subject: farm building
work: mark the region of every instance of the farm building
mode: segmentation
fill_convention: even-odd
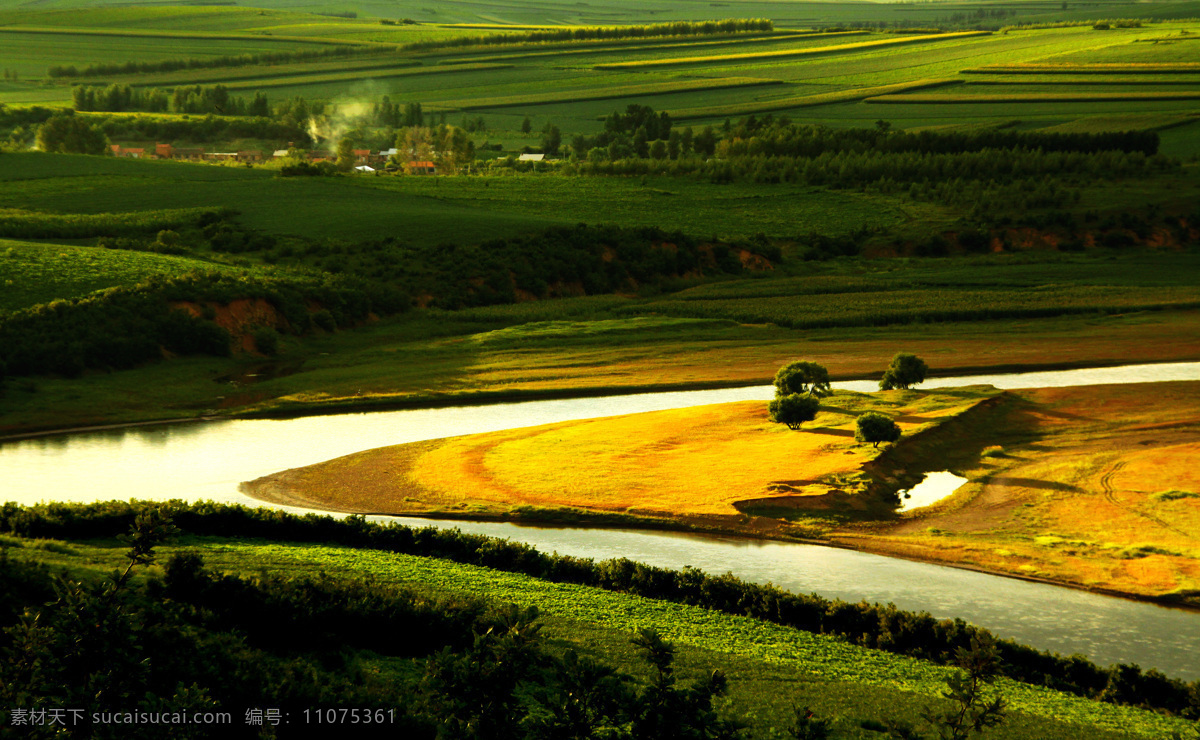
[[[110,148],[114,156],[130,158],[145,158],[145,148],[129,148],[118,145],[111,145]]]

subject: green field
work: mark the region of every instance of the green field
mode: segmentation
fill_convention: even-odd
[[[1027,72],[1103,72],[1105,90],[1087,94],[1060,89],[1047,99],[1040,90],[993,92],[974,103],[999,107],[1022,101],[1021,116],[1047,126],[1124,113],[1131,102],[1184,113],[1198,110],[1192,91],[1163,72],[1192,70],[1200,61],[1200,43],[1190,42],[1198,24],[1172,22],[1100,32],[1085,26],[992,33],[955,32],[938,35],[793,33],[776,17],[780,30],[731,38],[678,37],[435,49],[398,53],[381,46],[503,30],[501,26],[380,25],[369,20],[309,16],[280,8],[259,16],[245,8],[91,9],[77,14],[51,10],[0,12],[9,66],[19,76],[0,85],[0,102],[15,104],[68,103],[70,79],[46,86],[41,79],[49,65],[147,61],[317,48],[335,41],[379,50],[381,54],[336,61],[298,61],[259,67],[229,67],[80,78],[90,84],[119,83],[167,88],[179,84],[225,84],[243,94],[266,91],[273,100],[296,96],[342,103],[371,103],[384,94],[403,102],[421,102],[432,110],[469,111],[503,138],[528,115],[538,127],[551,120],[564,131],[598,131],[598,118],[631,102],[673,111],[682,119],[702,123],[753,113],[789,114],[835,127],[854,126],[883,115],[900,127],[964,124],[995,115],[992,111],[942,104],[957,101],[959,91],[893,100],[895,93],[924,87],[934,81],[971,80],[986,70],[989,83],[1028,85]],[[1131,68],[1157,64],[1155,82],[1170,83],[1155,91]],[[437,66],[459,67],[453,75],[433,75]],[[894,106],[879,110],[879,96]]]
[[[376,584],[406,586],[426,595],[478,597],[493,603],[537,607],[554,652],[572,649],[609,661],[640,674],[628,642],[638,629],[653,628],[678,647],[681,674],[692,675],[718,667],[730,676],[730,703],[724,710],[746,719],[752,738],[768,738],[793,715],[793,702],[801,701],[832,721],[838,737],[867,739],[878,735],[861,727],[864,720],[899,719],[916,722],[921,708],[937,702],[950,669],[851,645],[844,641],[695,607],[534,578],[439,559],[309,544],[288,544],[187,536],[181,542],[159,548],[163,559],[174,552],[200,553],[208,566],[224,572],[243,575],[272,573],[290,577],[314,576],[319,572],[336,578],[367,579]],[[996,686],[1011,707],[1006,723],[982,737],[1048,740],[1075,738],[1081,735],[1106,739],[1152,737],[1186,729],[1187,723],[1140,710],[1084,699],[1002,678]],[[122,547],[111,542],[30,540],[5,535],[0,544],[13,558],[42,562],[70,570],[74,577],[94,579],[123,562]],[[390,675],[411,675],[421,661],[362,656],[368,663]]]
[[[545,177],[535,178],[486,177],[429,179],[376,177],[279,179],[264,170],[155,162],[25,154],[11,156],[12,168],[0,164],[0,199],[14,207],[64,213],[116,213],[188,207],[235,208],[244,224],[275,233],[314,237],[397,238],[419,244],[486,239],[534,230],[555,224],[602,223],[655,226],[705,235],[748,236],[761,232],[783,236],[812,232],[841,233],[865,227],[892,225],[935,212],[928,207],[875,197],[797,187],[782,190],[765,185],[731,188],[678,179],[648,180]],[[299,202],[307,204],[299,213],[290,205]]]

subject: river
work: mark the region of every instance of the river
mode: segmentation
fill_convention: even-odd
[[[901,608],[928,611],[938,617],[959,617],[988,628],[999,635],[1065,654],[1080,653],[1102,664],[1129,662],[1192,680],[1200,676],[1200,614],[964,570],[818,546],[640,531],[523,527],[504,523],[419,522],[523,540],[543,550],[594,558],[625,557],[664,567],[694,566],[715,574],[730,571],[741,578],[852,601],[892,602]],[[50,500],[83,502],[126,498],[204,500],[261,505],[237,491],[238,482],[379,446],[561,421],[734,401],[770,399],[772,386],[321,416],[279,420],[230,420],[180,423],[50,435],[0,443],[0,468],[4,499],[27,504]],[[1002,388],[1039,387],[1200,379],[1200,362],[933,379],[923,385],[924,389],[986,383]],[[835,388],[870,391],[874,382],[835,382]]]

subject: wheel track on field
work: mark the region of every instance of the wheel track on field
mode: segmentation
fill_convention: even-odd
[[[1114,506],[1127,512],[1143,518],[1156,524],[1168,530],[1186,537],[1192,537],[1191,533],[1186,532],[1158,517],[1138,510],[1131,506],[1120,502],[1116,497],[1112,482],[1113,477],[1128,464],[1124,461],[1116,463],[1104,473],[1100,480],[1103,494],[1106,500]]]

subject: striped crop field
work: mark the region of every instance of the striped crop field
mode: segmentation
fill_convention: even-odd
[[[524,51],[484,56],[474,56],[441,60],[437,63],[449,65],[483,61],[493,61],[608,53],[621,53],[675,49],[688,50],[701,47],[772,43],[823,38],[867,35],[871,32],[864,30],[825,32],[812,31],[757,36],[740,36],[715,40],[682,40],[673,42],[656,39],[652,44],[643,39],[628,39],[617,42],[606,40],[591,42],[572,42],[573,48],[558,49],[547,51]],[[538,48],[544,48],[546,44],[539,44]]]
[[[334,39],[306,36],[291,36],[218,32],[127,29],[101,29],[27,26],[23,27],[8,26],[3,29],[5,33],[14,33],[36,35],[66,36],[109,37],[128,39],[200,39],[210,41],[236,41],[251,42],[255,44],[272,43],[298,43],[318,45],[367,45],[375,42]]]
[[[668,112],[674,120],[691,120],[716,117],[747,115],[865,99],[870,97],[898,93],[909,90],[922,89],[962,83],[958,79],[929,79],[896,84],[861,88],[854,88],[809,95],[780,98],[774,100],[673,110]]]
[[[1200,100],[1200,90],[1181,91],[1127,92],[1049,93],[978,94],[960,95],[929,94],[897,95],[883,95],[865,98],[866,103],[897,103],[949,104],[992,103],[1068,103],[1091,102]]]
[[[992,65],[962,70],[962,74],[1068,74],[1072,75],[1091,74],[1113,75],[1118,74],[1189,74],[1200,73],[1200,63],[1062,63],[1060,64],[1030,64]]]
[[[464,110],[589,101],[745,87],[782,84],[777,80],[758,78],[730,77],[698,80],[681,80],[648,84],[616,86],[583,90],[504,96],[499,97],[433,101],[434,106]]]
[[[336,61],[286,63],[267,65],[249,65],[233,67],[186,69],[168,72],[127,74],[99,77],[74,78],[69,81],[75,84],[94,84],[92,80],[101,79],[107,83],[127,84],[137,87],[173,87],[179,85],[187,85],[221,83],[226,85],[243,80],[255,80],[305,76],[359,70],[402,69],[422,66],[418,61],[397,60],[388,49],[389,56],[382,58],[373,53],[367,58],[355,57],[361,60],[342,58]]]
[[[1154,112],[1152,113],[1133,113],[1088,117],[1040,129],[1041,131],[1059,133],[1098,133],[1102,132],[1146,130],[1159,131],[1189,124],[1200,121],[1200,112]]]
[[[336,82],[351,82],[360,80],[423,76],[449,73],[491,71],[513,68],[512,64],[476,64],[450,67],[434,67],[384,68],[372,70],[357,70],[300,76],[288,76],[265,79],[261,78],[222,84],[229,90],[244,90],[317,84]]]
[[[892,39],[884,39],[845,44],[800,49],[738,54],[685,57],[612,63],[596,65],[595,69],[623,69],[703,63],[707,64],[712,63],[721,64],[735,62],[753,62],[785,58],[859,51],[891,46],[913,44],[991,35],[989,31],[969,31],[961,32],[909,36]]]

